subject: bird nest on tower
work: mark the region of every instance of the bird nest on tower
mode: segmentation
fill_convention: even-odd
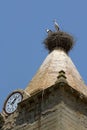
[[[74,44],[74,40],[73,37],[69,34],[65,32],[61,31],[56,31],[58,32],[50,32],[52,33],[48,34],[48,37],[44,40],[45,48],[49,50],[49,52],[53,51],[55,49],[59,49],[63,50],[67,53],[72,49]]]

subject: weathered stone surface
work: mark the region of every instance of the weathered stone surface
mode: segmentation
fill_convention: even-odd
[[[3,116],[0,112],[0,130],[3,126],[5,121]]]
[[[66,73],[67,80],[70,86],[78,91],[82,93],[86,96],[87,96],[87,88],[82,79],[82,78],[79,73],[69,56],[63,51],[61,50],[56,50],[52,51],[46,58],[45,61],[44,61],[34,77],[33,78],[25,90],[26,91],[30,94],[31,94],[39,89],[45,89],[51,86],[56,82],[56,78],[57,78],[59,72],[62,70]]]
[[[5,121],[5,123],[2,130],[20,130],[18,129],[25,130],[86,130],[87,128],[87,104],[77,95],[76,97],[74,94],[74,90],[72,91],[71,92],[70,87],[66,86],[60,86],[56,85],[58,86],[53,86],[47,89],[43,92],[43,91],[36,94],[31,97],[20,103],[18,108],[16,112],[11,115],[9,115]]]

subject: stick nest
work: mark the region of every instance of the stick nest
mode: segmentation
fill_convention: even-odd
[[[72,49],[74,44],[74,40],[72,36],[69,34],[65,32],[59,31],[57,32],[53,32],[49,35],[48,33],[48,37],[44,40],[45,48],[49,50],[49,52],[53,51],[56,47],[56,49],[61,49],[65,51],[67,53]]]

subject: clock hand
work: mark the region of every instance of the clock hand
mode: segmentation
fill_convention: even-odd
[[[14,100],[12,101],[11,105],[15,103],[13,102],[15,102],[18,97],[19,99],[19,96],[16,96]]]
[[[13,102],[15,102],[17,98],[15,98],[11,103],[11,105],[15,103]]]

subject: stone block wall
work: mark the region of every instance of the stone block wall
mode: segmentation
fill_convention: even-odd
[[[70,86],[53,86],[49,88],[34,95],[20,103],[18,108],[17,111],[12,114],[8,116],[2,129],[0,130],[20,130],[18,129],[25,130],[87,130],[87,102],[84,102],[82,98],[80,98],[78,94],[76,96],[75,93],[76,93],[74,89],[72,92]]]

